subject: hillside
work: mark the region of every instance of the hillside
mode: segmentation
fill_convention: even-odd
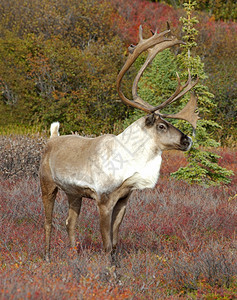
[[[128,44],[137,42],[138,27],[141,23],[148,36],[150,28],[163,30],[168,20],[173,32],[180,37],[181,33],[179,18],[185,13],[180,6],[173,7],[164,3],[137,0],[133,1],[117,0],[90,1],[60,0],[55,1],[47,0],[26,1],[18,0],[11,2],[11,7],[8,0],[2,0],[0,4],[0,87],[2,92],[0,98],[0,128],[13,124],[29,126],[36,124],[43,128],[48,127],[49,123],[57,119],[62,123],[64,132],[78,131],[88,134],[99,134],[103,132],[113,132],[115,128],[119,129],[121,122],[129,112],[125,106],[116,101],[118,98],[115,86],[116,77],[126,58]],[[237,94],[235,65],[237,61],[237,23],[229,21],[216,21],[213,15],[205,11],[197,11],[196,15],[199,21],[196,27],[199,31],[197,53],[205,64],[205,71],[209,77],[205,83],[215,96],[216,108],[206,117],[212,119],[224,128],[215,134],[224,142],[236,140],[236,110]],[[124,88],[129,94],[133,71],[131,69],[131,75],[127,80]]]

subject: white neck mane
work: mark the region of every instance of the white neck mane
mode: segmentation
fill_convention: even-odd
[[[135,189],[153,188],[158,180],[161,163],[162,159],[161,156],[162,152],[155,153],[155,144],[150,132],[146,128],[144,125],[145,121],[143,117],[127,128],[121,134],[117,136],[117,140],[122,142],[123,147],[127,150],[128,155],[130,159],[130,172],[133,173],[129,181],[133,184]]]

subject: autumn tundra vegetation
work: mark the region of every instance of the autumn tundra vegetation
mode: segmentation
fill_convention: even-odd
[[[42,0],[12,1],[2,0],[0,4],[0,133],[0,227],[0,295],[1,299],[196,299],[235,299],[237,291],[237,253],[236,248],[237,208],[236,122],[236,7],[234,1],[198,1],[198,5],[193,1],[171,1],[157,2],[137,0],[131,1],[108,1]],[[158,53],[139,81],[137,96],[154,106],[159,106],[174,93],[177,85],[176,70],[183,86],[191,71],[192,80],[200,78],[194,89],[198,99],[199,117],[195,133],[186,121],[167,119],[193,139],[193,148],[185,155],[180,151],[173,150],[164,153],[158,184],[152,189],[132,192],[127,205],[126,215],[120,227],[120,237],[117,247],[117,267],[110,265],[104,252],[100,229],[100,215],[94,199],[83,198],[79,220],[76,225],[76,243],[71,248],[65,224],[69,207],[66,195],[59,189],[53,215],[50,262],[45,262],[44,225],[45,217],[40,188],[39,169],[42,154],[49,139],[49,126],[54,121],[60,121],[60,135],[70,134],[94,137],[109,133],[118,135],[127,127],[142,116],[138,110],[122,104],[116,89],[116,79],[129,54],[133,53],[139,41],[138,36],[139,27],[142,23],[144,39],[149,39],[156,30],[160,33],[165,30],[168,20],[173,34],[187,43]],[[121,86],[126,99],[132,99],[131,85],[146,59],[142,53],[126,74]],[[164,109],[163,115],[174,114],[182,109],[190,95]]]

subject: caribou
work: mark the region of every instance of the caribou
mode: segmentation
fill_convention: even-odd
[[[165,101],[155,107],[143,100],[138,94],[138,83],[144,71],[159,52],[175,45],[184,43],[172,34],[170,28],[160,33],[156,30],[151,37],[144,39],[141,25],[139,31],[139,41],[136,46],[132,45],[128,48],[128,57],[117,78],[117,89],[119,97],[126,104],[143,111],[147,114],[129,126],[121,133],[117,135],[108,134],[93,138],[84,137],[77,135],[59,135],[59,122],[52,123],[50,128],[51,136],[46,145],[42,158],[39,172],[43,203],[45,212],[45,260],[50,262],[50,246],[53,211],[55,200],[58,189],[62,190],[66,193],[69,204],[69,209],[66,221],[66,226],[71,246],[75,248],[76,244],[75,233],[76,222],[81,208],[82,198],[91,198],[95,200],[99,211],[100,229],[104,250],[112,262],[116,260],[119,228],[124,216],[129,197],[133,190],[142,190],[148,188],[154,188],[158,180],[162,160],[161,156],[162,151],[174,149],[188,152],[192,144],[192,139],[168,122],[164,118],[186,119],[195,129],[198,118],[197,107],[197,96],[191,94],[190,100],[182,110],[175,114],[163,114],[161,110],[181,97],[188,92],[196,85],[198,78],[192,79],[189,71],[187,82],[183,86],[177,73],[177,87],[174,93]],[[138,57],[143,51],[148,51],[147,59],[135,77],[132,88],[132,100],[127,98],[122,92],[121,83],[124,75]]]

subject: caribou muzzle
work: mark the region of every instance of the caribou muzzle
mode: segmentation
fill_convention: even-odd
[[[191,150],[190,149],[192,145],[192,139],[188,136],[184,134],[185,135],[182,135],[180,142],[180,150],[185,151]]]

